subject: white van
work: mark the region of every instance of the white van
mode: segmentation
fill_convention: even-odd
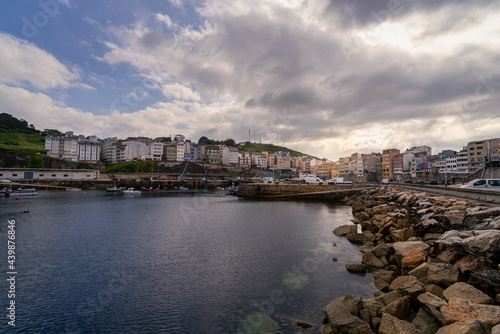
[[[475,179],[466,184],[461,186],[460,188],[465,189],[474,189],[487,190],[500,191],[500,179]]]
[[[304,178],[304,182],[307,184],[320,184],[320,185],[324,183],[324,180],[320,179],[321,178],[308,176]]]

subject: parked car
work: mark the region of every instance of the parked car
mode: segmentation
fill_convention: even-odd
[[[437,180],[432,180],[428,183],[431,185],[438,185],[438,184]]]
[[[500,179],[475,179],[466,184],[461,186],[460,188],[467,189],[478,189],[487,190],[500,191]]]
[[[411,185],[412,181],[410,180],[406,180],[405,183],[410,183]]]
[[[418,180],[417,183],[418,184],[424,185],[426,183],[422,180]]]

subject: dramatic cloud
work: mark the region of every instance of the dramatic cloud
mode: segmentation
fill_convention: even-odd
[[[31,84],[34,88],[44,90],[52,88],[60,88],[77,87],[91,89],[91,87],[78,82],[80,76],[76,68],[69,68],[57,60],[55,57],[32,44],[18,39],[4,33],[0,32],[0,66],[0,83],[20,85]]]

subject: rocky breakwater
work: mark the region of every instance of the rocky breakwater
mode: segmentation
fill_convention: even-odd
[[[437,333],[441,334],[484,333],[500,334],[500,207],[488,208],[471,202],[449,198],[432,196],[423,192],[416,192],[393,187],[365,190],[357,195],[344,199],[352,208],[354,217],[353,224],[341,226],[333,232],[338,235],[343,235],[352,242],[364,246],[361,263],[346,265],[346,269],[354,274],[374,273],[374,284],[379,290],[372,299],[364,300],[359,296],[347,295],[331,301],[323,310],[326,316],[323,333]],[[357,225],[362,225],[360,234]]]

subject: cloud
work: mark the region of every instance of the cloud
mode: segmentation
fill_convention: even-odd
[[[0,49],[3,50],[0,54],[0,83],[18,85],[24,85],[29,84],[38,89],[45,90],[53,88],[66,88],[75,87],[87,89],[92,89],[91,87],[80,82],[79,83],[80,75],[77,68],[70,68],[63,64],[50,54],[31,43],[18,39],[0,31]]]
[[[105,43],[107,51],[98,59],[109,64],[129,64],[143,77],[167,78],[156,82],[155,88],[162,92],[169,102],[160,102],[129,115],[113,114],[118,119],[129,121],[138,115],[165,120],[164,128],[185,124],[186,135],[196,137],[210,132],[222,138],[232,137],[238,141],[249,128],[276,142],[296,146],[309,153],[334,159],[357,151],[366,152],[392,147],[404,148],[427,141],[436,149],[455,148],[468,140],[498,136],[498,131],[483,124],[498,124],[497,107],[500,97],[500,74],[497,51],[500,47],[500,4],[495,1],[468,2],[402,1],[320,0],[316,1],[282,0],[245,1],[241,0],[207,0],[197,8],[198,24],[176,22],[175,26],[166,14],[154,13],[154,22],[141,18],[124,28],[112,26],[105,28],[112,38]]]

